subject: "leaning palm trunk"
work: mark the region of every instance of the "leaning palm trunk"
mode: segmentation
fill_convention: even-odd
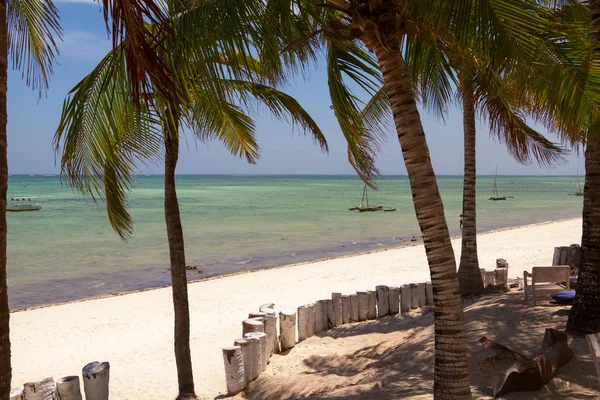
[[[400,49],[399,43],[386,43],[385,47],[376,39],[367,44],[376,54],[389,98],[397,132],[410,182],[417,219],[422,232],[431,275],[434,293],[435,315],[435,358],[434,395],[435,399],[471,399],[462,300],[457,279],[455,259],[445,218],[443,206],[429,154],[428,146],[425,137],[407,68],[400,51],[391,49]]]
[[[462,246],[458,277],[460,288],[462,294],[481,294],[484,288],[479,267],[477,249],[476,212],[476,132],[473,88],[469,76],[463,75],[460,81],[463,104],[464,148],[464,174],[463,197],[463,207]]]
[[[7,53],[8,38],[7,34],[6,1],[0,1],[0,8],[0,122],[0,398],[8,399],[11,386],[11,359],[9,331],[9,320],[10,316],[9,312],[7,286],[7,232],[6,209],[6,198],[8,183],[7,144]]]
[[[194,386],[189,338],[190,338],[190,323],[186,268],[184,246],[184,240],[176,191],[175,172],[178,159],[179,144],[178,129],[178,123],[174,120],[172,109],[169,109],[166,118],[169,122],[164,124],[165,146],[165,199],[164,208],[167,230],[171,268],[172,288],[175,321],[174,326],[174,345],[180,396],[193,395],[195,391]]]
[[[585,333],[600,332],[600,139],[590,136],[585,153],[585,164],[586,172],[582,215],[583,221],[582,240],[581,244],[582,252],[575,299],[568,317],[567,330]]]

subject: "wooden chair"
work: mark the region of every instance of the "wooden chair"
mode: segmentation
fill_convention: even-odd
[[[598,377],[600,380],[600,333],[595,333],[597,334],[592,334],[586,335],[586,339],[590,350],[592,354],[592,358],[595,366]]]
[[[536,297],[540,295],[548,295],[567,290],[570,290],[570,266],[535,267],[532,268],[532,274],[524,270],[524,283],[525,301],[529,304],[529,299],[531,296],[533,306],[536,306]],[[528,285],[528,277],[531,281],[531,285]],[[561,284],[561,282],[565,282],[566,287]]]

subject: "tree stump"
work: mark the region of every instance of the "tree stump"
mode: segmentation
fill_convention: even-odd
[[[267,335],[267,349],[269,358],[276,352],[278,352],[277,322],[278,318],[274,309],[265,308],[266,312],[264,319],[264,331]]]
[[[324,331],[329,329],[328,324],[328,300],[329,302],[331,301],[326,299],[324,300],[319,300],[319,303],[321,303],[321,317],[322,323],[321,321],[322,326],[322,330]]]
[[[251,382],[253,379],[254,366],[255,362],[252,358],[258,355],[253,352],[253,347],[250,345],[254,342],[246,338],[239,338],[234,341],[234,347],[240,347],[241,349],[244,367],[245,377],[246,382]]]
[[[245,335],[245,338],[256,338],[260,340],[258,345],[259,349],[259,367],[260,365],[259,373],[264,372],[266,369],[269,356],[267,345],[267,334],[260,332],[250,332]]]
[[[338,327],[342,325],[343,321],[343,317],[342,313],[343,308],[342,295],[341,293],[332,293],[332,302],[334,314],[333,323],[333,327]]]
[[[323,327],[322,308],[322,301],[318,301],[314,303],[314,332],[315,334],[319,333],[323,331]]]
[[[326,323],[326,325],[327,329],[331,329],[335,327],[335,314],[333,300],[325,300]]]
[[[537,391],[552,380],[557,373],[558,369],[570,361],[573,353],[568,346],[566,333],[552,329],[546,329],[541,348],[535,352],[531,359],[483,336],[479,342],[497,354],[478,363],[479,370],[485,380],[491,383],[494,397],[499,397],[511,392],[524,391]]]
[[[426,305],[431,306],[435,305],[434,304],[433,293],[433,289],[432,282],[426,282]]]
[[[367,317],[369,320],[373,320],[377,318],[377,293],[374,291],[368,291],[369,295],[368,306]]]
[[[233,346],[229,347],[223,348],[223,356],[225,368],[226,381],[227,391],[228,395],[235,395],[245,388],[247,383],[241,346]]]
[[[246,341],[249,352],[250,364],[251,378],[248,382],[255,380],[262,371],[262,355],[260,345],[260,339],[256,337],[249,337],[247,336],[243,339]],[[235,343],[237,345],[241,345],[238,338]],[[244,353],[244,358],[247,353]]]
[[[424,308],[426,304],[426,284],[424,283],[419,283],[418,286],[418,291],[419,297],[418,301],[419,305],[420,308]]]
[[[399,313],[400,291],[400,287],[389,287],[388,289],[389,307],[389,312],[392,316]]]
[[[298,335],[298,342],[305,340],[308,336],[308,327],[309,323],[312,327],[314,325],[314,321],[309,320],[309,305],[303,305],[298,307],[297,315]]]
[[[383,317],[381,316],[389,315],[389,310],[390,306],[389,301],[389,287],[384,285],[380,285],[376,287],[377,303],[378,317]]]
[[[247,319],[242,322],[242,336],[250,332],[264,332],[264,325],[263,321],[258,320],[254,318],[250,319]]]
[[[358,320],[361,321],[365,321],[369,318],[367,318],[369,307],[369,292],[367,291],[359,291],[358,293],[357,291],[358,301]]]
[[[348,324],[350,321],[350,312],[351,314],[350,305],[350,296],[348,295],[342,295],[341,300],[342,298],[342,324]]]
[[[9,400],[23,400],[23,389],[21,388],[13,388],[12,390],[11,388]]]
[[[294,309],[285,307],[280,310],[280,341],[281,351],[285,351],[294,347],[296,342],[296,313]]]
[[[108,400],[109,396],[109,389],[110,367],[109,362],[104,362],[100,363],[95,361],[84,366],[82,371],[85,396],[86,400]]]
[[[417,284],[413,283],[410,284],[411,300],[410,307],[411,309],[415,309],[419,307],[419,289]]]
[[[350,321],[353,322],[358,322],[359,320],[359,301],[358,294],[351,294],[350,296],[349,294],[350,300]]]
[[[411,299],[411,289],[410,285],[402,285],[401,288],[401,312],[404,313],[409,312],[411,307],[412,302]]]
[[[77,376],[67,376],[57,380],[56,385],[58,400],[82,400],[79,377]]]
[[[308,310],[308,314],[307,318],[308,318],[306,331],[307,329],[307,338],[313,336],[314,334],[315,312],[315,303],[311,303],[307,305],[306,306]]]
[[[23,392],[25,399],[30,400],[55,400],[56,398],[55,384],[53,378],[47,378],[40,381],[25,383]]]

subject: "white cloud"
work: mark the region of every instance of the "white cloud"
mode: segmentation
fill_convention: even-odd
[[[63,43],[59,43],[59,50],[62,57],[87,60],[96,60],[98,61],[104,57],[111,48],[112,44],[106,35],[99,35],[84,31],[68,31],[64,33]]]

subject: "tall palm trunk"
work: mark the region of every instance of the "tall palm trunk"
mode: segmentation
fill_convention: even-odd
[[[192,367],[190,345],[190,324],[184,241],[176,190],[175,173],[178,157],[179,146],[178,127],[178,121],[175,115],[177,107],[169,107],[166,112],[169,123],[164,123],[165,147],[165,196],[164,209],[166,222],[170,256],[173,300],[175,321],[174,322],[174,345],[180,397],[195,394]]]
[[[470,74],[462,73],[460,80],[460,84],[463,101],[464,156],[463,210],[462,243],[461,257],[458,272],[458,278],[460,289],[463,295],[468,294],[482,294],[484,289],[482,277],[479,268],[477,249],[476,212],[476,129],[475,120],[474,97]]]
[[[7,232],[6,209],[6,199],[8,183],[7,138],[7,49],[8,39],[7,35],[6,0],[0,0],[0,398],[8,399],[11,386],[11,347],[9,334],[10,330],[7,284]]]
[[[389,50],[400,48],[399,43],[386,43],[385,47],[376,39],[367,43],[377,56],[394,117],[395,124],[410,182],[417,219],[422,233],[433,285],[435,312],[435,355],[434,398],[438,400],[445,399],[471,399],[471,394],[467,359],[466,338],[462,302],[457,277],[455,259],[444,214],[444,210],[430,158],[427,144],[406,64],[398,50]]]
[[[582,252],[575,299],[568,318],[567,329],[572,332],[593,333],[600,331],[600,142],[598,138],[590,137],[585,152],[585,165],[586,171],[584,191],[582,219],[583,219],[582,238],[581,246]],[[598,13],[598,20],[600,23],[600,13]],[[597,6],[596,11],[600,10]]]

